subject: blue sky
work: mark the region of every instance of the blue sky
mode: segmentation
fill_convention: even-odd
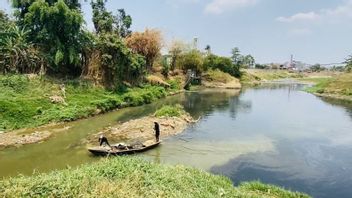
[[[228,56],[232,47],[239,47],[243,54],[252,54],[259,63],[282,62],[289,60],[291,53],[298,60],[313,64],[318,63],[329,63],[342,62],[348,55],[352,54],[352,0],[147,0],[109,0],[107,4],[108,9],[114,11],[123,7],[133,18],[133,30],[141,31],[147,27],[161,29],[167,41],[174,39],[179,39],[191,42],[194,36],[199,37],[199,47],[204,48],[207,44],[211,45],[213,53]],[[83,2],[83,9],[88,27],[92,29],[90,2]],[[0,0],[0,9],[10,10],[7,0]]]

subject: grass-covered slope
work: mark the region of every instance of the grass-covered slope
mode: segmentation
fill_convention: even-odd
[[[265,81],[269,81],[282,79],[289,78],[301,78],[304,76],[302,75],[294,72],[290,72],[286,70],[273,70],[255,69],[242,70],[241,83],[248,84],[254,84],[259,83]]]
[[[52,122],[69,121],[107,111],[124,106],[135,106],[153,102],[159,98],[165,97],[172,88],[166,89],[160,86],[153,86],[149,85],[139,88],[130,88],[122,92],[109,91],[92,85],[87,82],[79,81],[69,81],[61,82],[51,79],[37,77],[31,77],[23,75],[5,76],[0,75],[0,131],[6,131],[14,129],[29,127],[35,127]],[[63,98],[65,102],[52,102],[51,97]],[[62,90],[59,86],[65,83],[65,93],[66,97],[65,99]]]
[[[346,74],[341,74],[330,78],[326,78],[306,79],[307,80],[316,83],[313,87],[308,88],[307,91],[316,94],[329,97],[348,100],[352,101],[352,73],[344,73]]]
[[[229,179],[221,176],[215,176],[199,170],[182,166],[169,166],[151,163],[137,158],[125,157],[117,157],[119,158],[105,159],[98,163],[83,166],[77,169],[70,169],[29,177],[18,177],[0,181],[0,197],[95,197],[176,197],[245,197],[283,197],[287,198],[304,197],[309,197],[299,193],[290,192],[274,186],[262,184],[258,182],[252,183],[245,183],[238,187],[234,187]]]

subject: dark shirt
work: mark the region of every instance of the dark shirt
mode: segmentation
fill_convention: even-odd
[[[156,123],[154,127],[156,137],[157,136],[161,135],[160,134],[160,129],[159,124]]]

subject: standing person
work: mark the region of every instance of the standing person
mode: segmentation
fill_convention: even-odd
[[[110,147],[111,147],[106,137],[102,135],[100,135],[99,140],[100,146],[102,146],[104,144],[109,146]]]
[[[155,134],[156,142],[159,142],[160,131],[160,127],[158,123],[156,122],[154,122],[154,126]]]

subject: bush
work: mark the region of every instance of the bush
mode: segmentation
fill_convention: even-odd
[[[178,105],[172,106],[166,105],[161,108],[155,112],[155,116],[158,117],[179,117],[184,114],[186,113],[184,109],[181,105],[177,104]]]
[[[191,51],[186,53],[182,55],[180,63],[181,66],[184,71],[191,70],[196,72],[197,73],[201,73],[203,70],[203,58],[201,53],[197,50],[191,50]]]
[[[210,69],[219,69],[219,70],[229,74],[236,77],[240,77],[241,76],[240,67],[234,64],[230,58],[218,56],[212,54],[208,56],[207,56],[204,61],[204,65],[203,67],[205,70]]]
[[[207,80],[210,81],[214,81],[218,82],[227,83],[233,80],[234,80],[234,76],[233,78],[230,74],[226,73],[223,72],[218,69],[214,69],[216,70],[208,70],[206,77]]]

